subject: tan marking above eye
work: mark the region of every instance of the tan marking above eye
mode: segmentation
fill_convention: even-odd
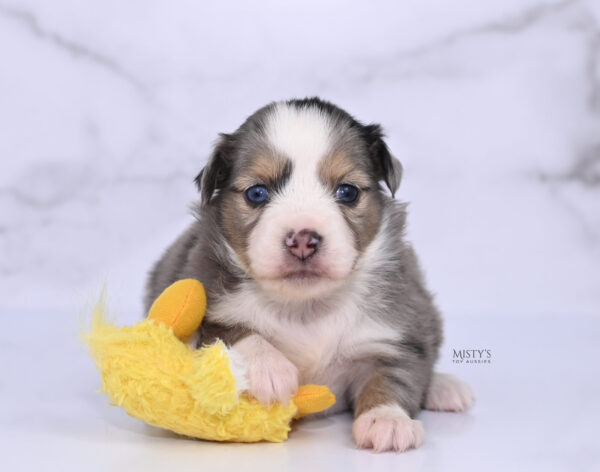
[[[289,167],[289,162],[284,158],[269,153],[265,153],[252,158],[248,164],[240,171],[240,174],[235,177],[232,183],[233,187],[237,190],[242,191],[254,185],[264,185],[268,186],[274,184],[285,175]]]
[[[323,182],[331,188],[334,189],[341,184],[347,184],[355,186],[361,189],[369,188],[372,184],[370,177],[365,171],[357,167],[356,162],[345,153],[338,152],[326,157],[322,162],[319,169],[319,174]]]
[[[268,183],[263,178],[257,177],[250,175],[244,175],[237,177],[234,181],[232,185],[234,189],[240,192],[243,192],[249,188],[256,185],[267,185]]]
[[[368,176],[362,172],[358,171],[353,171],[340,177],[337,181],[337,185],[346,184],[352,185],[363,191],[371,188],[372,183]]]

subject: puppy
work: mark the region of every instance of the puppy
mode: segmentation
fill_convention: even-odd
[[[403,239],[406,214],[405,205],[394,200],[402,175],[401,163],[393,157],[383,139],[380,126],[362,124],[340,108],[317,98],[272,103],[254,113],[233,134],[222,134],[207,165],[195,179],[202,196],[196,211],[197,220],[166,252],[149,275],[146,299],[147,308],[166,286],[182,278],[196,278],[205,285],[208,296],[208,312],[199,333],[199,344],[209,343],[219,338],[240,355],[245,365],[249,393],[263,403],[278,401],[287,402],[301,383],[327,384],[338,398],[330,413],[352,408],[355,416],[353,434],[357,447],[399,451],[419,446],[423,438],[422,424],[414,418],[422,408],[459,411],[470,407],[473,399],[469,386],[450,376],[432,373],[442,338],[441,318],[425,285],[413,250]]]

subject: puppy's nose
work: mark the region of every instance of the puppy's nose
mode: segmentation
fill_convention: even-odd
[[[304,229],[298,232],[291,231],[286,235],[285,244],[290,253],[297,258],[303,261],[313,255],[318,249],[321,243],[322,237],[315,231],[307,229]]]

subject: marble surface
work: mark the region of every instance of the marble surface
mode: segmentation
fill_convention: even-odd
[[[163,1],[0,0],[0,321],[0,356],[5,374],[0,383],[0,465],[8,470],[30,470],[35,466],[116,470],[144,465],[150,471],[170,464],[218,470],[313,468],[437,470],[599,470],[598,416],[597,334],[600,308],[600,0],[418,0],[355,2],[305,0],[301,2]],[[271,100],[318,95],[341,105],[365,122],[381,122],[391,148],[404,164],[405,172],[398,198],[410,202],[409,232],[446,319],[447,333],[441,367],[471,381],[480,401],[469,415],[422,414],[429,438],[422,449],[402,456],[376,456],[351,449],[348,416],[299,424],[293,441],[283,445],[225,446],[180,440],[139,425],[93,393],[99,378],[77,340],[77,330],[103,285],[116,318],[124,324],[139,319],[144,275],[157,256],[191,220],[189,205],[197,196],[192,181],[205,162],[218,132],[231,132],[253,111]],[[451,348],[492,348],[495,362],[489,366],[462,366],[451,363]]]
[[[191,180],[202,167],[218,132],[233,131],[250,112],[272,100],[317,94],[341,105],[363,120],[383,123],[392,149],[405,165],[405,176],[398,197],[411,202],[408,233],[421,256],[430,283],[447,315],[493,316],[517,312],[524,317],[557,314],[600,315],[600,1],[478,0],[377,2],[349,7],[343,2],[209,2],[111,1],[97,2],[0,0],[0,306],[75,308],[96,295],[104,281],[117,306],[138,317],[144,276],[153,259],[190,222],[189,203],[197,197]]]

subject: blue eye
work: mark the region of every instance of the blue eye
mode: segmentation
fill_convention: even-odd
[[[357,199],[359,192],[358,188],[354,186],[347,184],[341,184],[337,189],[336,194],[336,198],[340,201],[344,203],[353,203]]]
[[[267,200],[269,196],[268,189],[263,185],[256,185],[247,189],[245,193],[247,200],[251,203],[255,204],[259,204],[263,203]]]

